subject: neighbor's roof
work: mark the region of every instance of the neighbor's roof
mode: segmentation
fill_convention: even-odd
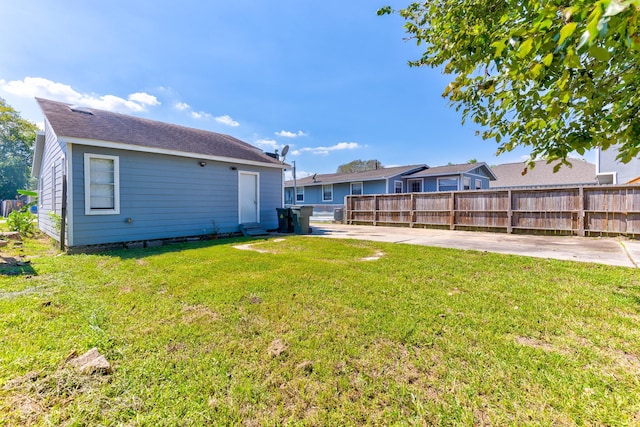
[[[296,180],[296,186],[302,186],[343,183],[352,182],[368,181],[386,179],[399,175],[405,174],[428,168],[424,163],[417,165],[412,165],[393,167],[383,168],[361,172],[345,174],[341,173],[327,174],[316,174],[314,180],[314,176],[303,177]],[[293,186],[293,180],[287,180],[284,185],[289,187]]]
[[[281,162],[263,153],[260,149],[231,136],[207,131],[90,108],[77,108],[65,103],[36,98],[47,120],[59,138],[75,138],[85,140],[88,145],[93,141],[103,141],[156,150],[160,152],[179,152],[189,156],[198,156],[223,160],[227,159],[261,163],[276,166],[283,166]]]
[[[490,180],[495,180],[496,176],[488,165],[483,162],[475,162],[471,163],[440,166],[434,167],[411,174],[410,178],[411,178],[452,175],[467,173],[471,173],[476,169],[481,168],[485,170]]]
[[[549,164],[545,161],[537,161],[534,168],[527,168],[526,164],[521,162],[498,165],[492,167],[493,171],[497,177],[496,181],[490,183],[490,188],[519,187],[553,186],[568,185],[574,185],[597,184],[596,177],[595,165],[586,161],[577,159],[567,159],[572,165],[572,168],[563,164],[556,174],[552,171],[557,162],[553,162]],[[523,173],[526,167],[526,174]]]

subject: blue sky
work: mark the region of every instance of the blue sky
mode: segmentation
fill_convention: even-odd
[[[432,166],[465,162],[472,158],[492,164],[516,162],[526,158],[526,150],[494,156],[498,144],[475,137],[475,125],[461,125],[461,116],[440,96],[449,79],[437,70],[408,67],[407,61],[419,57],[421,49],[405,39],[400,16],[376,16],[376,9],[387,4],[400,9],[409,1],[365,0],[308,2],[301,0],[258,0],[157,2],[139,0],[91,2],[81,1],[24,0],[20,2],[1,0],[0,51],[0,96],[30,120],[39,124],[44,120],[33,98],[36,96],[229,134],[269,151],[291,145],[287,161],[295,160],[299,173],[333,173],[338,165],[357,159],[378,159],[386,166],[425,163]]]

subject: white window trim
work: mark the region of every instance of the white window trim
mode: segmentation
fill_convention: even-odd
[[[463,181],[463,185],[462,189],[465,190],[471,190],[471,178],[466,176],[463,176],[462,183]],[[465,188],[466,187],[468,188]]]
[[[299,202],[304,202],[304,193],[305,195],[304,187],[302,186],[300,187],[296,187],[294,197],[294,203]],[[301,200],[298,200],[298,193],[299,191],[302,196]]]
[[[407,182],[407,191],[411,193],[414,192],[413,189],[412,183],[417,182],[420,184],[420,191],[418,192],[423,192],[424,190],[424,184],[422,179],[408,179]]]
[[[333,184],[323,184],[321,188],[322,192],[322,201],[325,202],[329,202],[333,201]],[[325,199],[325,187],[329,187],[330,188],[331,196],[329,199]]]
[[[437,180],[437,191],[457,191],[455,190],[440,190],[440,181],[445,179],[450,180],[455,179],[456,181],[456,186],[458,191],[460,185],[460,181],[459,176],[445,176],[443,177],[438,177]]]
[[[350,195],[363,195],[364,193],[364,189],[363,182],[353,182],[351,183],[350,184]],[[354,194],[353,192],[353,188],[354,184],[359,184],[360,186],[360,194]]]
[[[403,186],[403,182],[400,180],[395,180],[394,183],[394,194],[402,194],[404,190]],[[398,185],[399,183],[400,193],[397,193],[396,191],[398,187]]]
[[[85,204],[85,215],[113,215],[120,214],[120,192],[119,169],[119,156],[114,156],[88,153],[84,153],[84,182],[85,186],[84,190]],[[92,209],[91,206],[90,168],[91,163],[91,159],[106,159],[114,161],[114,209]]]
[[[475,189],[477,190],[481,190],[482,188],[482,180],[477,178],[475,180]]]

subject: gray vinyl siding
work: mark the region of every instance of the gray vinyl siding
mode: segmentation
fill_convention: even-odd
[[[238,175],[240,171],[259,172],[260,194],[260,221],[268,229],[277,228],[276,208],[281,206],[282,194],[282,173],[281,169],[210,161],[204,167],[200,167],[198,159],[158,154],[100,148],[74,144],[72,152],[73,184],[74,246],[205,235],[213,233],[215,228],[220,233],[238,232],[239,228]],[[118,156],[120,175],[120,214],[85,215],[84,153]]]
[[[600,150],[598,161],[599,161],[599,173],[616,173],[616,182],[619,184],[625,184],[639,177],[640,177],[640,157],[636,157],[626,164],[619,162],[616,157],[619,153],[619,146],[614,146],[606,150]]]
[[[62,203],[62,181],[66,166],[66,146],[59,141],[47,122],[45,128],[45,141],[41,164],[40,175],[38,178],[38,228],[43,232],[56,240],[60,240],[59,231],[55,227],[52,221],[51,211],[60,216]]]

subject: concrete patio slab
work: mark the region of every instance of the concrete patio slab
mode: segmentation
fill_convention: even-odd
[[[411,228],[333,224],[323,223],[312,223],[313,235],[330,238],[350,238],[354,239],[430,246],[501,253],[534,257],[597,263],[609,265],[637,268],[640,263],[640,242],[624,238],[596,237],[519,235],[498,233]]]

